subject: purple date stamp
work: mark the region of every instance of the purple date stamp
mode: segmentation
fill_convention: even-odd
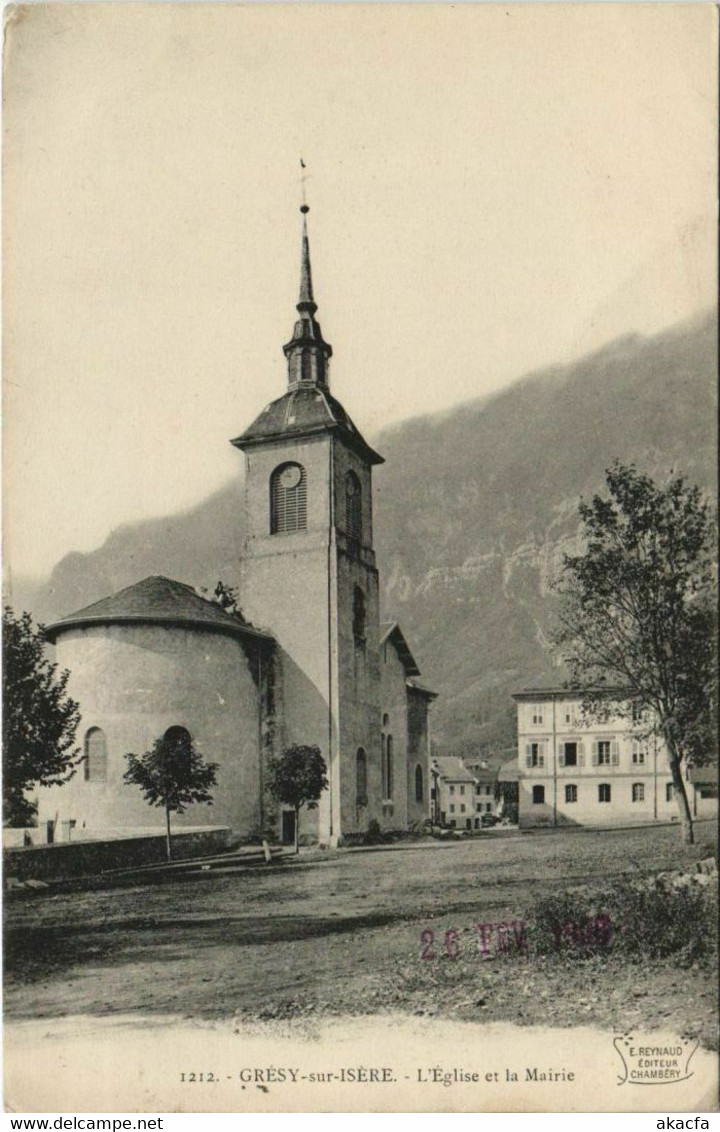
[[[476,923],[471,930],[476,936],[480,960],[487,959],[497,955],[528,955],[528,923],[524,920]],[[611,939],[611,923],[609,915],[602,913],[598,915],[550,926],[555,950],[570,949],[588,949],[601,950],[608,947]],[[461,929],[452,928],[438,932],[431,928],[425,928],[420,935],[420,959],[430,961],[440,958],[457,959],[461,952]]]

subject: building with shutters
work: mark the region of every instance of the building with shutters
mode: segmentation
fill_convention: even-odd
[[[516,694],[518,729],[519,828],[583,825],[600,826],[679,821],[676,798],[665,747],[658,737],[641,738],[644,722],[623,699],[608,692],[609,709],[604,718],[586,719],[581,709],[582,697],[560,686],[542,686],[525,688]],[[685,785],[692,810],[694,786],[688,778]]]
[[[213,810],[192,806],[176,820],[179,828],[211,821],[246,837],[270,827],[286,842],[294,839],[294,812],[274,810],[265,790],[268,762],[291,744],[317,745],[325,759],[329,784],[316,809],[301,811],[301,840],[333,844],[363,833],[374,820],[384,829],[405,829],[430,815],[428,708],[436,695],[417,680],[421,672],[397,622],[380,623],[378,569],[374,551],[372,471],[382,461],[330,391],[329,370],[332,353],[316,318],[307,227],[307,206],[303,206],[300,292],[292,337],[283,348],[287,364],[287,388],[232,443],[243,455],[245,472],[241,551],[235,577],[224,579],[238,590],[241,618],[182,583],[165,577],[147,578],[48,627],[60,667],[70,669],[69,692],[81,703],[83,762],[79,773],[65,786],[40,791],[41,816],[75,828],[127,829],[161,820],[123,780],[126,752],[143,753],[161,735],[179,736],[178,751],[189,738],[207,758],[220,763]]]

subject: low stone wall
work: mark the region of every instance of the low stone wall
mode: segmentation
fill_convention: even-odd
[[[166,858],[166,844],[164,834],[159,834],[100,841],[64,842],[48,845],[5,849],[3,855],[5,878],[45,880],[95,875],[114,870],[164,862]],[[230,829],[217,827],[201,831],[173,834],[172,849],[174,859],[199,857],[226,850],[233,839]]]

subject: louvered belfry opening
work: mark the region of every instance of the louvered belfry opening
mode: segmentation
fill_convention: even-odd
[[[274,470],[271,480],[271,534],[287,534],[307,529],[307,479],[304,467],[295,463],[287,463]]]

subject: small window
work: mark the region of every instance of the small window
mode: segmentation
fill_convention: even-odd
[[[346,505],[346,533],[353,542],[360,544],[362,539],[362,496],[360,480],[354,471],[348,471],[345,481]]]
[[[610,784],[600,784],[598,787],[598,799],[599,803],[611,803],[611,788]]]
[[[482,802],[478,802],[476,807],[478,812],[482,812],[483,810],[483,804]]]
[[[352,634],[355,639],[355,644],[365,645],[366,627],[365,600],[365,593],[362,592],[358,584],[353,590],[352,607]]]
[[[532,723],[538,725],[542,725],[543,721],[543,709],[542,705],[538,704],[539,705],[533,705],[532,712]]]
[[[544,744],[536,742],[527,745],[527,766],[530,768],[542,768],[544,765]]]
[[[450,794],[454,794],[455,792],[455,787],[454,783],[449,785],[449,790]]]
[[[645,765],[645,748],[638,742],[634,741],[632,745],[632,763],[635,765]]]
[[[564,765],[567,767],[573,767],[577,766],[578,757],[577,742],[565,742],[564,747]]]
[[[415,771],[415,802],[422,802],[424,797],[424,787],[422,766],[418,764]]]
[[[666,802],[670,803],[670,802],[674,801],[675,795],[675,789],[673,783],[667,783],[666,785],[665,794]]]
[[[388,735],[386,741],[386,787],[387,789],[386,798],[390,800],[393,796],[394,786],[393,761],[393,739],[392,735]]]
[[[571,784],[567,784],[565,787],[565,803],[577,803],[577,785]]]
[[[597,765],[610,765],[611,759],[611,745],[610,741],[598,741],[597,746]]]
[[[187,729],[181,726],[173,726],[166,731],[163,738],[165,750],[165,757],[171,761],[174,767],[178,768],[183,772],[188,772],[191,764],[192,739]]]
[[[644,708],[634,702],[631,710],[632,722],[636,724],[645,722],[647,718],[647,714]]]
[[[367,805],[368,798],[367,793],[367,761],[365,752],[363,748],[359,748],[356,757],[356,806],[363,806]]]
[[[465,794],[465,787],[466,786],[462,785],[460,787],[460,794],[463,795]]]
[[[455,813],[455,805],[453,804],[452,803],[449,807],[449,812],[451,813]]]
[[[286,463],[273,470],[270,489],[271,501],[271,534],[287,534],[307,529],[307,485],[305,469],[298,463]]]
[[[544,804],[545,800],[545,788],[541,785],[534,785],[532,791],[532,798],[533,804]]]
[[[643,802],[645,798],[645,786],[641,783],[636,783],[632,785],[632,799],[633,803]]]
[[[92,782],[105,782],[107,778],[107,746],[104,732],[98,726],[87,730],[84,745],[84,780]]]
[[[464,804],[461,804],[460,808],[460,812],[463,813],[467,812],[466,811],[466,808]]]
[[[392,799],[393,795],[394,784],[393,779],[393,739],[392,735],[385,735],[384,732],[381,736],[381,768],[382,788],[383,798],[386,800]]]

